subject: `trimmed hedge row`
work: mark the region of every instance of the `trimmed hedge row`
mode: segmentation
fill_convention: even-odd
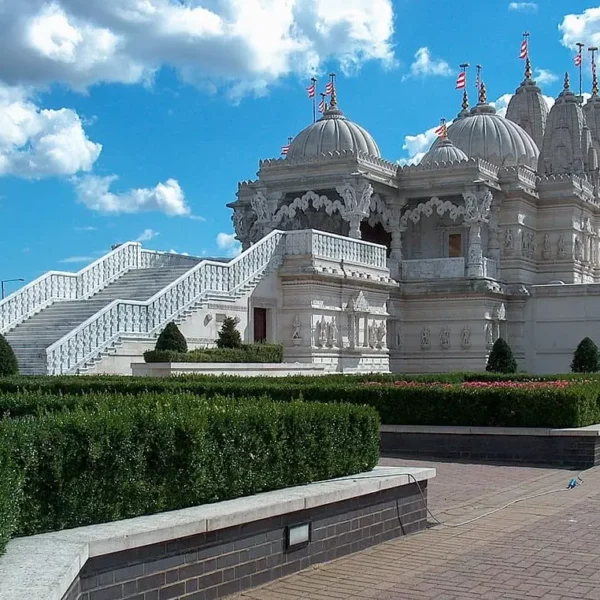
[[[209,363],[281,363],[283,359],[283,346],[276,344],[249,344],[236,348],[215,348],[189,351],[185,353],[170,351],[152,350],[144,352],[144,359],[146,363],[178,362]]]
[[[115,520],[213,502],[350,474],[372,469],[379,458],[379,420],[376,411],[369,407],[294,402],[276,403],[264,398],[239,401],[222,398],[207,399],[193,395],[162,395],[146,394],[136,397],[87,397],[93,405],[24,419],[5,419],[0,425],[0,547],[12,534],[25,535]]]
[[[312,402],[365,404],[376,408],[384,424],[529,427],[578,427],[600,422],[599,396],[600,386],[597,382],[568,384],[560,386],[526,387],[463,386],[459,384],[397,386],[384,383],[370,384],[353,379],[339,380],[323,378],[306,378],[300,379],[195,377],[164,380],[149,378],[143,380],[127,378],[104,380],[110,392],[112,386],[134,396],[149,391],[161,391],[173,394],[186,392],[200,396],[225,396],[238,398],[266,396],[276,401],[286,402],[294,398]],[[98,401],[94,394],[79,394],[51,395],[43,391],[0,394],[0,414],[15,417],[75,407],[92,405]]]

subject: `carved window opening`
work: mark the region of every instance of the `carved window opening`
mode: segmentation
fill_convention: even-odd
[[[371,226],[366,220],[361,222],[360,228],[361,232],[361,237],[363,241],[374,243],[386,246],[387,250],[387,257],[389,258],[391,250],[391,242],[392,238],[391,233],[386,231],[381,223],[377,223]]]

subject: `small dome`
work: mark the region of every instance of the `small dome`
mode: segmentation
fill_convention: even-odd
[[[420,164],[446,163],[453,162],[458,162],[468,160],[468,156],[461,150],[455,146],[449,138],[442,138],[436,146],[431,148],[422,159]]]
[[[539,150],[536,144],[529,134],[517,124],[497,114],[494,107],[486,103],[480,103],[471,110],[469,114],[457,119],[448,127],[447,134],[452,143],[469,157],[483,159],[501,167],[524,165],[536,169],[538,160]],[[442,143],[439,138],[432,146],[432,150],[438,148]]]
[[[288,159],[299,159],[318,156],[328,152],[360,151],[376,157],[381,156],[378,146],[371,135],[364,129],[346,118],[341,110],[333,106],[323,113],[322,118],[301,131],[294,139],[291,144],[286,157]]]

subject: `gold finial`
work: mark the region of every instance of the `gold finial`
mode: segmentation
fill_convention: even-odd
[[[569,73],[567,72],[565,72],[564,81],[563,90],[566,91],[570,90],[570,84]]]
[[[487,102],[487,92],[486,87],[484,82],[481,82],[479,90],[479,96],[478,100],[479,104],[486,104]]]
[[[331,97],[330,108],[332,109],[337,108],[337,95],[335,85],[335,79],[336,75],[335,73],[331,73],[330,75],[331,79]]]
[[[462,103],[461,105],[463,110],[467,110],[469,107],[469,103],[468,94],[466,88],[465,89],[463,93],[463,98]]]
[[[525,79],[529,80],[532,76],[532,71],[531,62],[528,54],[526,58],[525,69]]]

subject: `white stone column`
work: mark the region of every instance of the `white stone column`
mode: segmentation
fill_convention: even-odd
[[[469,244],[467,256],[467,276],[475,278],[483,277],[484,273],[484,259],[481,236],[482,225],[489,222],[491,205],[493,198],[491,191],[486,189],[482,191],[477,191],[469,190],[463,193],[463,197],[465,201],[465,222],[469,227]]]
[[[470,224],[469,229],[469,239],[467,265],[467,276],[473,278],[479,278],[483,277],[484,273],[483,254],[481,238],[481,222],[475,222]]]

